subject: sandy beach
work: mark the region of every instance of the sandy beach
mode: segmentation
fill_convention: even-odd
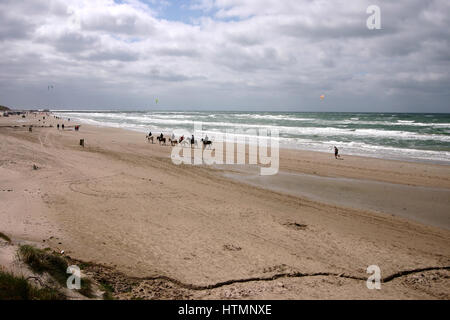
[[[159,298],[231,299],[450,299],[450,166],[429,163],[407,162],[342,155],[343,160],[337,161],[332,154],[284,149],[280,150],[280,173],[274,176],[259,176],[253,168],[233,166],[197,166],[173,164],[170,157],[171,147],[149,143],[142,133],[120,129],[82,125],[79,132],[73,129],[74,122],[65,120],[66,130],[57,130],[54,116],[47,116],[46,123],[30,115],[23,119],[17,116],[0,117],[0,229],[17,243],[28,243],[63,251],[71,258],[103,266],[109,270],[104,276],[116,279],[133,279],[135,284],[130,291],[118,294],[119,298],[157,298],[154,291],[165,292]],[[383,281],[381,290],[369,290],[366,286],[368,265],[379,265]],[[29,124],[54,127],[35,127],[29,132]],[[80,139],[85,139],[85,147],[79,145]]]

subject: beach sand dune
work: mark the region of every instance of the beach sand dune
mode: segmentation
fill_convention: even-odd
[[[450,267],[450,232],[444,228],[421,224],[414,220],[347,206],[266,188],[225,177],[224,170],[203,166],[174,165],[169,156],[171,148],[148,143],[142,133],[83,125],[80,131],[35,127],[31,133],[24,127],[0,127],[0,229],[16,239],[66,251],[71,257],[109,266],[126,275],[139,278],[163,276],[194,287],[211,286],[233,280],[245,281],[196,291],[194,297],[205,298],[449,298],[449,271],[441,268]],[[449,166],[349,157],[337,162],[332,156],[319,153],[283,150],[281,154],[281,170],[325,177],[340,177],[450,190],[450,171]],[[367,290],[365,283],[368,265],[379,265],[383,278],[408,270],[419,270],[408,276],[395,278],[383,285],[383,290]],[[3,125],[18,120],[11,117],[0,121]],[[79,145],[79,139],[85,139],[85,148]],[[272,275],[281,279],[269,280]]]

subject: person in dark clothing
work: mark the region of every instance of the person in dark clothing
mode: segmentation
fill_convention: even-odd
[[[338,153],[339,151],[337,147],[335,145],[334,148],[335,157],[337,160],[340,156]]]

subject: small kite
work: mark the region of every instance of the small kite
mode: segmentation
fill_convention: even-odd
[[[321,101],[322,100],[326,97],[325,96],[323,93],[320,97]]]
[[[157,103],[158,105],[159,100],[157,97],[155,100],[156,105]]]

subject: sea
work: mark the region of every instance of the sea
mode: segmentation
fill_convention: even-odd
[[[420,113],[355,113],[333,112],[292,112],[182,111],[75,111],[53,110],[54,114],[92,125],[122,128],[146,133],[150,131],[154,134],[178,132],[182,130],[189,133],[194,132],[194,122],[201,122],[203,130],[210,135],[217,132],[238,131],[244,134],[253,135],[260,129],[266,129],[270,131],[278,130],[280,147],[295,149],[329,152],[333,153],[333,147],[337,146],[342,155],[355,155],[397,160],[433,162],[450,165],[450,114]]]

